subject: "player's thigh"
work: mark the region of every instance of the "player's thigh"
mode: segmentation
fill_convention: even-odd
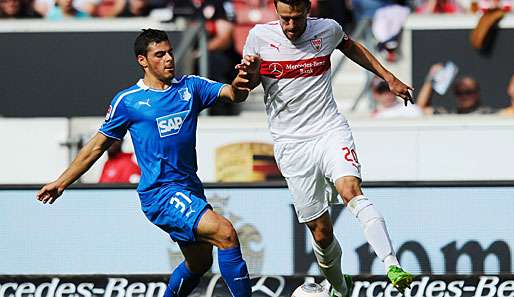
[[[213,247],[212,244],[203,242],[197,242],[189,244],[183,244],[179,245],[184,256],[188,267],[191,271],[198,274],[202,274],[209,270],[213,263],[212,250]]]
[[[313,154],[316,141],[281,144],[275,144],[275,157],[282,174],[285,178],[289,189],[292,195],[293,205],[294,205],[298,220],[301,223],[311,221],[319,217],[328,210],[327,191],[327,182],[316,163],[316,158]]]
[[[199,220],[196,231],[197,239],[201,241],[207,242],[216,246],[220,248],[229,248],[238,245],[238,241],[237,234],[232,224],[229,220],[213,211],[209,209],[210,210],[205,211],[201,218]]]
[[[333,130],[326,134],[316,147],[316,154],[321,156],[319,163],[320,169],[324,174],[334,185],[340,177],[351,176],[361,181],[361,165],[358,158],[356,149],[352,134],[349,126],[346,125],[338,129]]]

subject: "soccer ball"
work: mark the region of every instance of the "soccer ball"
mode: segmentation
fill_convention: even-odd
[[[320,285],[316,283],[305,283],[300,286],[296,288],[291,297],[330,297],[330,296],[326,290]]]

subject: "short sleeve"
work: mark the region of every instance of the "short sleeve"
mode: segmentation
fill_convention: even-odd
[[[259,55],[258,51],[257,50],[257,44],[256,39],[255,28],[250,30],[243,49],[243,56],[250,55]]]
[[[194,86],[195,94],[200,100],[200,111],[211,106],[215,103],[218,98],[220,94],[221,90],[225,84],[218,82],[210,80],[206,78],[200,76],[196,76],[192,75],[193,81]]]
[[[120,140],[124,137],[127,131],[128,127],[128,119],[126,107],[121,99],[118,94],[112,101],[107,111],[104,123],[102,125],[98,131],[108,137],[115,139]]]
[[[335,43],[334,44],[334,48],[346,48],[350,43],[349,44],[350,39],[348,35],[343,30],[340,24],[333,20],[330,20],[334,34],[334,39]],[[338,45],[342,44],[341,45],[341,46]]]

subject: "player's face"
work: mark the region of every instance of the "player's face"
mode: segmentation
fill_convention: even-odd
[[[175,67],[174,60],[173,49],[168,41],[163,41],[158,43],[153,42],[148,45],[147,52],[146,56],[140,55],[138,56],[138,60],[139,64],[143,67],[146,75],[150,75],[161,81],[167,81],[171,80],[174,76],[175,72]]]
[[[280,20],[281,27],[284,33],[289,40],[293,41],[297,39],[302,35],[306,28],[307,16],[309,12],[310,7],[303,3],[296,6],[292,6],[282,2],[278,1],[276,4],[276,10]]]

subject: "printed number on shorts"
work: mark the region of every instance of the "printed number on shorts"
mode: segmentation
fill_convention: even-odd
[[[183,214],[186,210],[186,206],[184,202],[182,201],[185,200],[189,205],[190,203],[191,205],[192,201],[190,197],[181,192],[176,192],[172,198],[170,200],[170,204],[175,206],[175,208],[179,210]],[[185,217],[188,217],[191,213],[195,212],[190,205],[189,206],[189,210]]]
[[[357,155],[354,149],[350,149],[349,147],[345,147],[341,150],[343,150],[345,160],[352,163],[359,163],[357,156]]]

